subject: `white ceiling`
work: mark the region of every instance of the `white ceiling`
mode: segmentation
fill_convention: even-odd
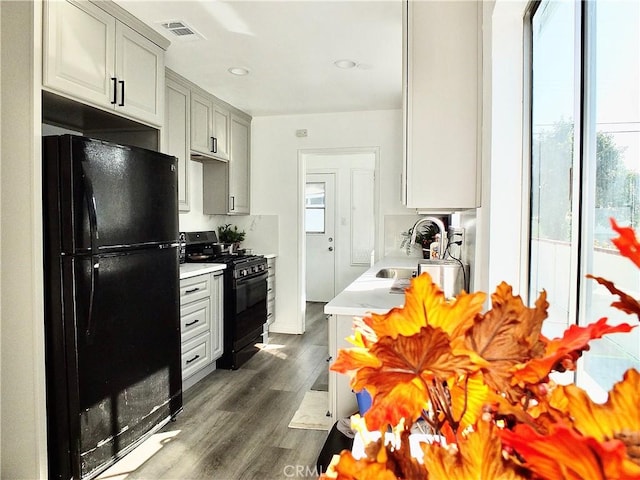
[[[254,116],[372,110],[401,108],[401,81],[402,49],[401,0],[381,1],[296,1],[148,0],[115,0],[118,4],[172,41],[166,53],[166,65],[223,100]],[[198,32],[205,39],[184,41],[163,29],[159,23],[182,20]],[[341,59],[352,59],[358,66],[347,70],[335,67],[334,62]],[[249,69],[249,75],[242,77],[231,75],[227,70],[235,65]]]

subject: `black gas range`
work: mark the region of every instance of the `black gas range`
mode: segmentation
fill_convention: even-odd
[[[217,362],[217,366],[221,368],[236,369],[246,362],[260,349],[255,345],[262,342],[263,327],[267,320],[267,261],[263,256],[234,253],[228,253],[228,245],[219,243],[215,231],[205,231],[201,232],[184,232],[184,261],[191,263],[224,263],[227,267],[224,271],[224,317],[223,322],[224,354]]]

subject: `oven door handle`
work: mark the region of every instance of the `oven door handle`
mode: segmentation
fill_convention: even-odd
[[[248,285],[258,283],[263,281],[267,279],[268,273],[267,271],[260,273],[259,275],[248,277],[244,277],[236,279],[236,284],[237,286],[244,285]]]

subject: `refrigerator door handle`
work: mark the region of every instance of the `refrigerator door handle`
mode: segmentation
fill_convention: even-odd
[[[89,307],[87,320],[86,335],[86,339],[88,344],[92,344],[93,341],[92,336],[93,316],[94,302],[95,292],[97,288],[98,281],[99,267],[99,258],[92,256],[91,259],[92,264],[91,267],[90,292],[89,297]]]
[[[98,249],[97,245],[99,236],[97,221],[97,211],[95,198],[92,181],[87,171],[87,162],[82,161],[82,173],[84,184],[85,200],[87,204],[89,220],[89,225],[91,241],[91,254],[95,256],[98,252],[97,249]]]

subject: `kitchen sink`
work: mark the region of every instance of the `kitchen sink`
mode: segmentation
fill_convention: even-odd
[[[384,268],[380,270],[376,273],[376,278],[383,278],[406,279],[410,279],[416,275],[416,269],[412,268],[402,267],[396,267],[392,268]]]

